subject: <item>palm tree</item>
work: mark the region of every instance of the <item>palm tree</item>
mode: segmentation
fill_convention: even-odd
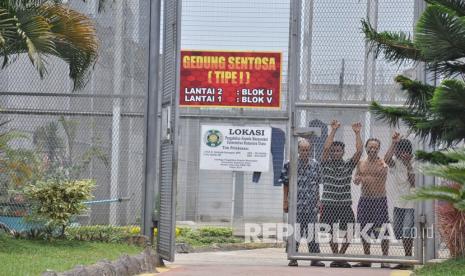
[[[402,122],[416,135],[433,146],[440,147],[455,147],[465,139],[465,0],[426,0],[428,5],[416,25],[413,36],[402,32],[378,32],[366,21],[362,19],[362,28],[367,41],[376,57],[382,53],[385,58],[393,63],[402,64],[407,62],[416,63],[422,62],[434,75],[445,79],[437,87],[401,76],[396,77],[396,81],[406,93],[407,99],[404,107],[385,107],[374,101],[371,106],[372,111],[378,119],[383,120],[394,126]],[[434,163],[424,168],[424,173],[443,178],[452,182],[441,186],[428,185],[409,198],[420,200],[440,200],[444,203],[437,209],[441,225],[439,225],[442,235],[448,244],[453,256],[465,256],[465,151],[461,148],[453,151],[417,152],[417,158]]]
[[[465,257],[465,149],[461,149],[445,151],[441,153],[451,161],[447,164],[431,164],[423,167],[422,170],[425,174],[449,180],[439,186],[432,186],[418,190],[418,192],[410,196],[406,196],[407,199],[420,200],[441,200],[437,207],[439,231],[450,252],[453,257]]]
[[[46,65],[48,57],[54,56],[64,60],[69,66],[69,75],[74,83],[74,89],[82,88],[85,84],[85,78],[89,69],[96,59],[98,46],[95,28],[90,18],[61,4],[61,0],[0,0],[0,59],[0,68],[4,68],[15,61],[20,54],[27,54],[33,65],[37,70],[42,79],[47,73]]]

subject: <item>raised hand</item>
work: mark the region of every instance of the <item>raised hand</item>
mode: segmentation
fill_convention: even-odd
[[[352,124],[352,128],[355,133],[360,133],[362,126],[363,125],[359,122],[354,123]]]
[[[412,160],[413,156],[412,154],[404,153],[402,155],[401,153],[400,159],[405,166],[410,169],[411,169],[412,165]]]
[[[396,144],[400,141],[401,137],[401,136],[399,132],[394,132],[394,134],[392,136],[392,143],[395,143]]]
[[[336,129],[340,128],[341,124],[338,120],[332,120],[331,124],[330,125],[333,131],[334,130],[338,130]]]

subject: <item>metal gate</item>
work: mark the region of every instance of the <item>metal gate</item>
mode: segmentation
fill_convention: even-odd
[[[162,83],[161,98],[160,155],[159,205],[159,217],[157,250],[161,258],[170,261],[174,261],[175,238],[176,202],[177,150],[177,122],[178,118],[177,101],[177,94],[179,82],[179,73],[180,19],[181,1],[171,0],[166,0],[164,4],[163,43]]]
[[[392,129],[371,117],[368,107],[373,100],[389,105],[403,104],[404,100],[393,80],[394,75],[411,74],[421,79],[421,70],[417,67],[391,65],[384,62],[381,57],[377,60],[370,54],[360,31],[360,18],[367,18],[380,29],[411,31],[418,9],[418,1],[330,1],[320,0],[308,1],[294,0],[292,4],[291,13],[289,85],[291,106],[290,195],[289,218],[291,234],[288,240],[288,258],[292,260],[320,260],[333,261],[332,266],[348,266],[347,261],[358,262],[364,267],[374,262],[379,262],[386,266],[390,263],[403,263],[414,264],[423,262],[423,239],[424,219],[422,203],[405,202],[400,195],[402,189],[410,190],[410,185],[422,186],[418,171],[413,184],[411,176],[415,174],[415,166],[410,158],[415,149],[423,146],[401,127]],[[410,17],[400,14],[396,10],[407,12]]]

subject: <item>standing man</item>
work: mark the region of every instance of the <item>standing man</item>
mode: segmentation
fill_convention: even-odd
[[[300,236],[308,238],[308,223],[318,223],[319,182],[320,180],[320,166],[314,159],[310,159],[309,157],[312,150],[312,145],[307,139],[299,138],[298,145],[298,152],[299,156],[297,164],[297,216],[296,220],[300,227]],[[287,162],[283,168],[279,182],[283,183],[284,187],[284,201],[283,208],[285,213],[288,213],[289,181],[289,162]],[[319,244],[315,242],[314,235],[310,235],[311,239],[308,243],[308,248],[310,253],[320,253]],[[311,266],[325,266],[321,261],[311,261]],[[288,266],[298,266],[297,260],[290,260]],[[297,251],[299,247],[299,243],[297,240]]]
[[[394,207],[393,216],[394,232],[397,240],[402,239],[404,250],[406,256],[412,256],[413,239],[414,231],[414,202],[412,201],[402,199],[403,196],[408,195],[415,186],[415,175],[413,170],[412,153],[412,143],[407,139],[402,139],[399,133],[395,132],[392,137],[392,142],[390,147],[386,153],[384,159],[389,168],[389,173],[391,176],[393,191]],[[411,269],[412,265],[406,265],[400,264],[392,268],[397,269]]]
[[[361,196],[358,204],[357,213],[357,220],[362,230],[367,225],[372,224],[367,234],[371,236],[374,233],[378,238],[383,225],[389,224],[388,208],[386,194],[386,183],[388,167],[384,161],[378,155],[381,144],[379,140],[375,138],[371,138],[367,140],[365,147],[367,155],[367,159],[360,161],[357,167],[354,183],[361,186]],[[389,249],[389,240],[383,239],[381,242],[382,254],[387,256]],[[363,248],[365,255],[370,255],[370,243],[362,237]],[[371,263],[362,262],[354,265],[353,267],[371,267]],[[388,264],[382,263],[381,268],[389,268]]]
[[[351,159],[345,160],[343,158],[345,151],[345,143],[338,141],[334,141],[335,134],[342,124],[338,121],[334,119],[331,123],[331,131],[325,143],[322,155],[322,180],[323,186],[321,223],[327,224],[331,226],[331,232],[332,236],[337,235],[333,228],[335,225],[339,225],[339,230],[347,231],[347,224],[356,222],[352,209],[351,184],[352,174],[362,154],[363,146],[360,134],[362,126],[361,123],[355,123],[351,125],[355,135],[356,151]],[[338,244],[331,238],[330,245],[331,249],[334,254],[345,254],[349,244],[348,240],[342,244],[340,250]],[[345,261],[335,261],[330,264],[330,267],[338,267],[351,268],[350,264]]]

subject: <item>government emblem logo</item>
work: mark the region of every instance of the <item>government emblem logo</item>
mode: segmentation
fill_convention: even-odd
[[[205,142],[207,146],[212,147],[216,147],[222,144],[223,140],[223,135],[220,131],[213,129],[209,130],[208,130],[205,135]]]

